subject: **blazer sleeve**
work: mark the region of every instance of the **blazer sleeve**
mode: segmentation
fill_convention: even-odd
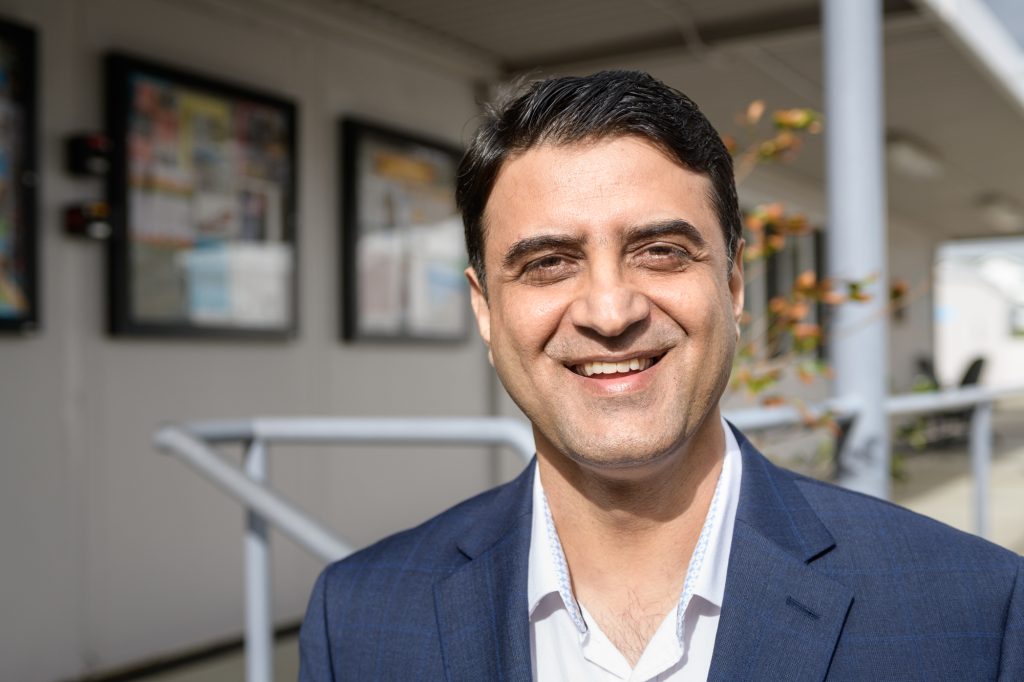
[[[1010,600],[1001,649],[1001,657],[998,680],[1008,682],[1019,680],[1024,680],[1024,556],[1018,560],[1018,568],[1012,595]]]
[[[326,607],[326,569],[317,579],[312,592],[305,617],[300,629],[300,659],[299,682],[333,682],[334,676],[328,633]]]

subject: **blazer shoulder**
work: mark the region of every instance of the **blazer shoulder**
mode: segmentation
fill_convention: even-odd
[[[898,556],[933,562],[938,566],[967,561],[982,563],[1005,568],[1010,574],[1015,574],[1022,560],[1019,555],[1003,547],[888,501],[794,473],[788,472],[813,509],[836,539],[838,547],[842,547],[844,541],[860,545],[873,544],[879,553],[886,549],[898,551]]]
[[[328,566],[324,571],[324,578],[329,584],[357,574],[364,574],[380,569],[392,570],[399,567],[420,573],[447,574],[464,563],[465,559],[459,549],[460,541],[474,533],[482,525],[496,522],[495,517],[512,512],[502,504],[501,497],[515,497],[518,491],[512,489],[522,486],[530,471],[529,466],[521,475],[512,481],[480,493],[457,504],[416,526],[390,535]]]
[[[1024,669],[1024,559],[1014,552],[894,504],[795,474],[788,474],[835,541],[833,548],[813,561],[814,570],[851,590],[853,599],[829,673],[837,679],[867,679],[880,676],[889,679],[1023,679]]]
[[[522,528],[523,515],[528,511],[533,469],[529,467],[516,480],[484,492],[458,504],[415,527],[387,537],[327,567],[316,580],[300,635],[302,680],[355,679],[390,680],[441,679],[445,677],[435,592],[438,586],[470,561],[474,550],[495,545],[513,528]]]

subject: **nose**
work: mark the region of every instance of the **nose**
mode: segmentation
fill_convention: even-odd
[[[651,302],[645,295],[624,278],[619,268],[615,266],[591,270],[588,277],[584,279],[583,288],[570,307],[569,314],[571,322],[577,326],[590,329],[605,337],[616,337],[622,334],[634,324],[647,318],[650,313]]]

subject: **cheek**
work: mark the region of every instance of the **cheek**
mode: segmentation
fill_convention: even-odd
[[[549,298],[533,302],[530,306],[528,322],[534,326],[534,332],[538,335],[544,335],[549,336],[553,335],[559,326],[566,317],[565,313],[569,303],[560,299]]]
[[[654,299],[655,303],[678,324],[687,336],[695,340],[704,340],[709,341],[721,334],[721,329],[733,334],[735,330],[732,314],[731,299],[726,290],[712,285],[702,286],[693,285],[668,289],[660,292]]]
[[[675,322],[689,334],[698,332],[706,327],[713,312],[713,308],[705,298],[706,294],[693,287],[681,287],[664,292],[654,299],[660,308],[671,316]]]
[[[527,362],[530,356],[542,351],[551,337],[555,334],[561,321],[564,308],[555,301],[545,298],[517,297],[513,300],[503,300],[497,309],[498,316],[497,323],[492,315],[492,345],[496,344],[509,353],[517,355],[520,361]]]

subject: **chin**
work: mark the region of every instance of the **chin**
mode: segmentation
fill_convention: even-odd
[[[623,474],[630,472],[641,473],[666,462],[676,453],[681,450],[682,434],[677,438],[666,437],[659,439],[637,436],[631,437],[618,434],[616,438],[606,435],[567,444],[566,448],[560,448],[568,458],[580,465],[596,471]]]

